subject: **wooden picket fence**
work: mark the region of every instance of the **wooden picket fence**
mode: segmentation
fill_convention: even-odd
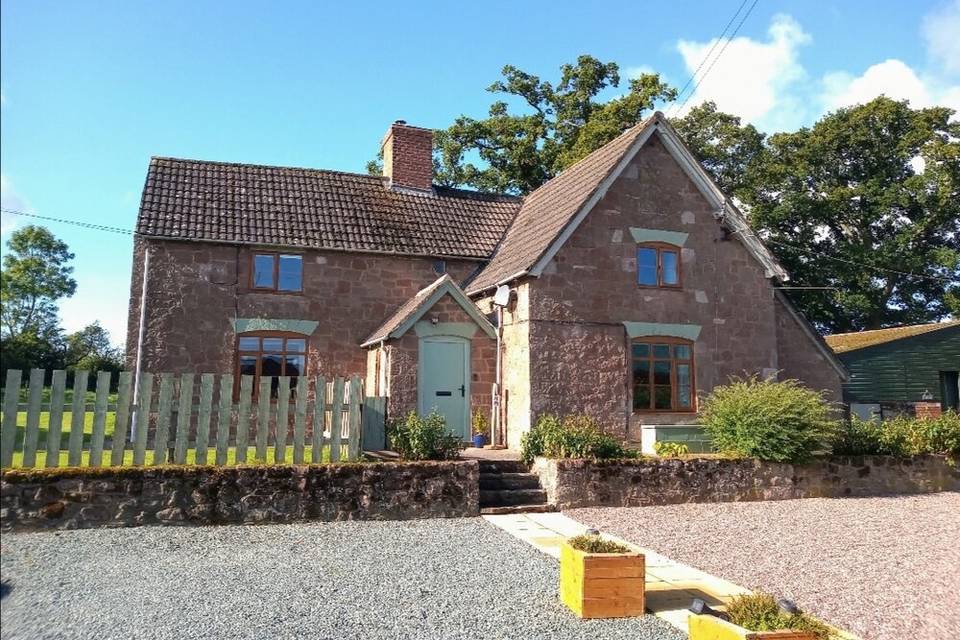
[[[133,373],[123,371],[115,381],[109,372],[97,372],[93,405],[87,403],[89,371],[74,372],[72,401],[66,402],[67,372],[59,370],[50,373],[49,399],[44,402],[46,370],[30,370],[27,388],[22,390],[23,374],[18,370],[8,370],[5,382],[0,427],[0,467],[11,468],[185,464],[313,463],[359,460],[362,449],[383,449],[385,398],[364,397],[361,378],[288,377],[262,378],[255,393],[253,376],[241,376],[235,388],[234,375],[142,373],[138,401],[133,403]],[[116,383],[116,400],[111,402],[111,383]]]

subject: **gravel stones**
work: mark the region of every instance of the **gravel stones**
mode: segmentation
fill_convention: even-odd
[[[771,502],[690,504],[633,508],[577,509],[564,512],[577,520],[749,588],[761,588],[778,596],[795,600],[800,607],[868,640],[940,640],[955,636],[960,623],[960,493],[946,492],[931,495],[848,499],[808,499]]]
[[[3,599],[2,638],[297,638],[517,638],[675,640],[685,636],[654,616],[617,620],[580,621],[558,602],[558,562],[478,518],[416,521],[313,523],[261,526],[107,529],[4,535],[1,559],[3,579],[13,588]]]

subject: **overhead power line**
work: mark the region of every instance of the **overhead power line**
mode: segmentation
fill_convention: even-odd
[[[128,235],[132,235],[134,232],[128,229],[73,220],[51,217],[2,207],[1,212],[10,214],[72,225],[88,229]]]
[[[742,1],[736,12],[731,17],[718,38],[714,40],[713,44],[701,60],[699,64],[678,93],[676,99],[680,99],[693,81],[703,66],[710,57],[718,45],[723,39],[730,27],[742,10],[748,0],[742,0]],[[671,110],[674,108],[676,103],[671,108]]]
[[[880,272],[884,272],[916,278],[945,283],[955,282],[949,278],[943,278],[936,276],[931,276],[898,270],[887,267],[875,265],[829,255],[825,253],[800,247],[775,240],[762,238],[751,230],[740,230],[732,233],[744,233],[752,236],[763,243],[769,244],[773,244],[825,259],[836,261]]]
[[[710,63],[699,80],[695,82],[693,87],[687,96],[673,113],[679,113],[692,96],[695,95],[697,89],[709,74],[715,64],[722,56],[726,48],[735,37],[758,2],[758,0],[754,0],[742,17],[732,33],[727,39],[717,54]]]

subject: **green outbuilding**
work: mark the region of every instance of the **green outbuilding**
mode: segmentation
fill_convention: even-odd
[[[850,379],[843,386],[844,400],[850,407],[850,412],[863,418],[878,417],[885,418],[904,413],[919,415],[936,415],[945,410],[960,411],[960,321],[907,326],[827,336],[826,341],[850,372]]]

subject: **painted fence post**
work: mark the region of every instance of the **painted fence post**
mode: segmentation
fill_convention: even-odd
[[[3,423],[0,429],[0,467],[7,468],[12,466],[14,449],[16,441],[18,408],[22,374],[21,370],[8,370],[6,375],[3,410]]]

